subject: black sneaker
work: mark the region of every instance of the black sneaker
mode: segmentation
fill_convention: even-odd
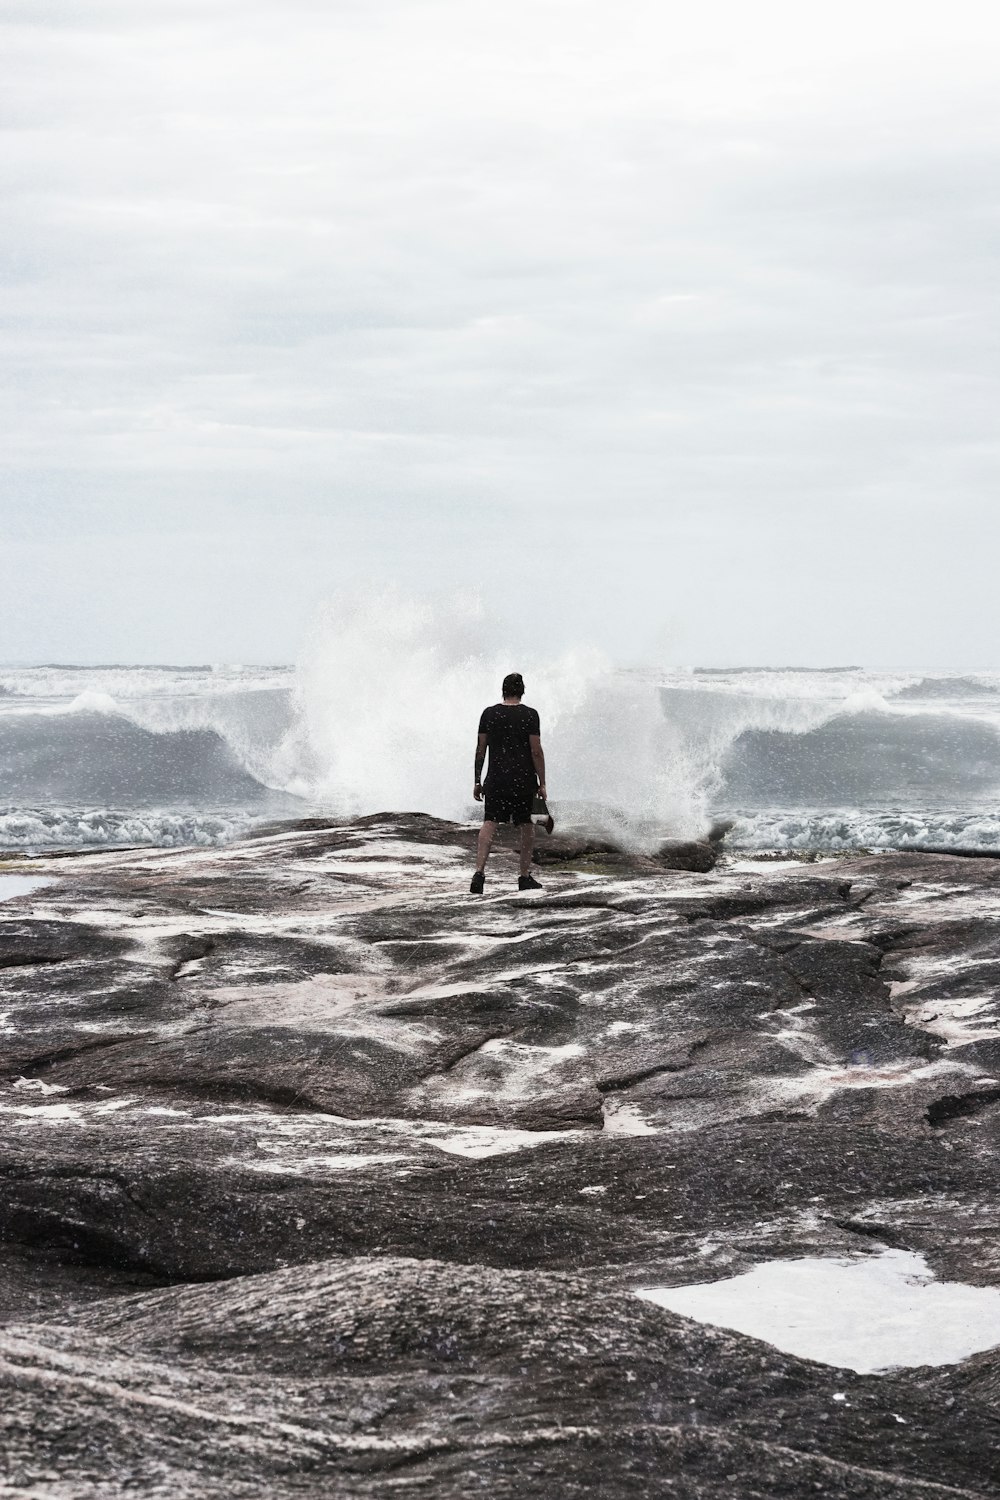
[[[518,880],[518,887],[519,891],[534,890],[539,890],[543,889],[542,885],[529,874],[520,876]]]
[[[470,894],[482,894],[484,890],[485,879],[485,875],[483,871],[477,870],[474,874],[470,886]]]

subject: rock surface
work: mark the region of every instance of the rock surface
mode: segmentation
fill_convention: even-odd
[[[6,1496],[540,1496],[1000,1496],[1000,1353],[984,1353],[958,1366],[863,1376],[784,1354],[766,1343],[688,1320],[635,1297],[638,1288],[725,1278],[772,1258],[919,1250],[940,1278],[1000,1286],[997,1147],[1000,1113],[1000,861],[897,855],[777,867],[725,861],[699,873],[586,846],[543,868],[544,893],[518,895],[512,855],[496,855],[484,898],[468,896],[472,831],[413,814],[280,826],[223,849],[123,852],[32,865],[57,883],[0,905],[0,1440]]]

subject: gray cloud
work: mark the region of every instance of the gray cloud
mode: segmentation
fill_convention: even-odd
[[[516,0],[501,14],[482,3],[179,3],[33,4],[0,12],[8,77],[0,120],[4,534],[10,584],[0,605],[0,657],[275,658],[290,655],[312,604],[344,582],[479,586],[490,602],[565,643],[586,635],[628,659],[669,631],[679,660],[859,660],[884,664],[996,666],[987,616],[996,528],[998,155],[994,23],[981,5],[952,6],[944,39],[939,7],[851,4],[822,19],[790,5],[632,6]]]

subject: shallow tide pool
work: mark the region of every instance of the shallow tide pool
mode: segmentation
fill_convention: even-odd
[[[54,883],[53,879],[48,877],[30,877],[19,875],[0,874],[0,901],[31,893],[37,889]]]
[[[712,1283],[640,1289],[636,1295],[685,1316],[750,1335],[791,1354],[863,1373],[877,1373],[893,1368],[957,1363],[975,1353],[1000,1345],[1000,1290],[937,1281],[921,1255],[888,1249],[878,1255],[856,1259],[812,1258],[767,1262],[738,1277]]]

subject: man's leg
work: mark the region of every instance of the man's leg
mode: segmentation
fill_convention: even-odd
[[[477,871],[484,872],[497,826],[496,821],[484,821],[478,836],[477,847]]]
[[[520,834],[520,876],[527,876],[530,872],[531,862],[535,836],[535,825],[531,820],[521,825]]]

